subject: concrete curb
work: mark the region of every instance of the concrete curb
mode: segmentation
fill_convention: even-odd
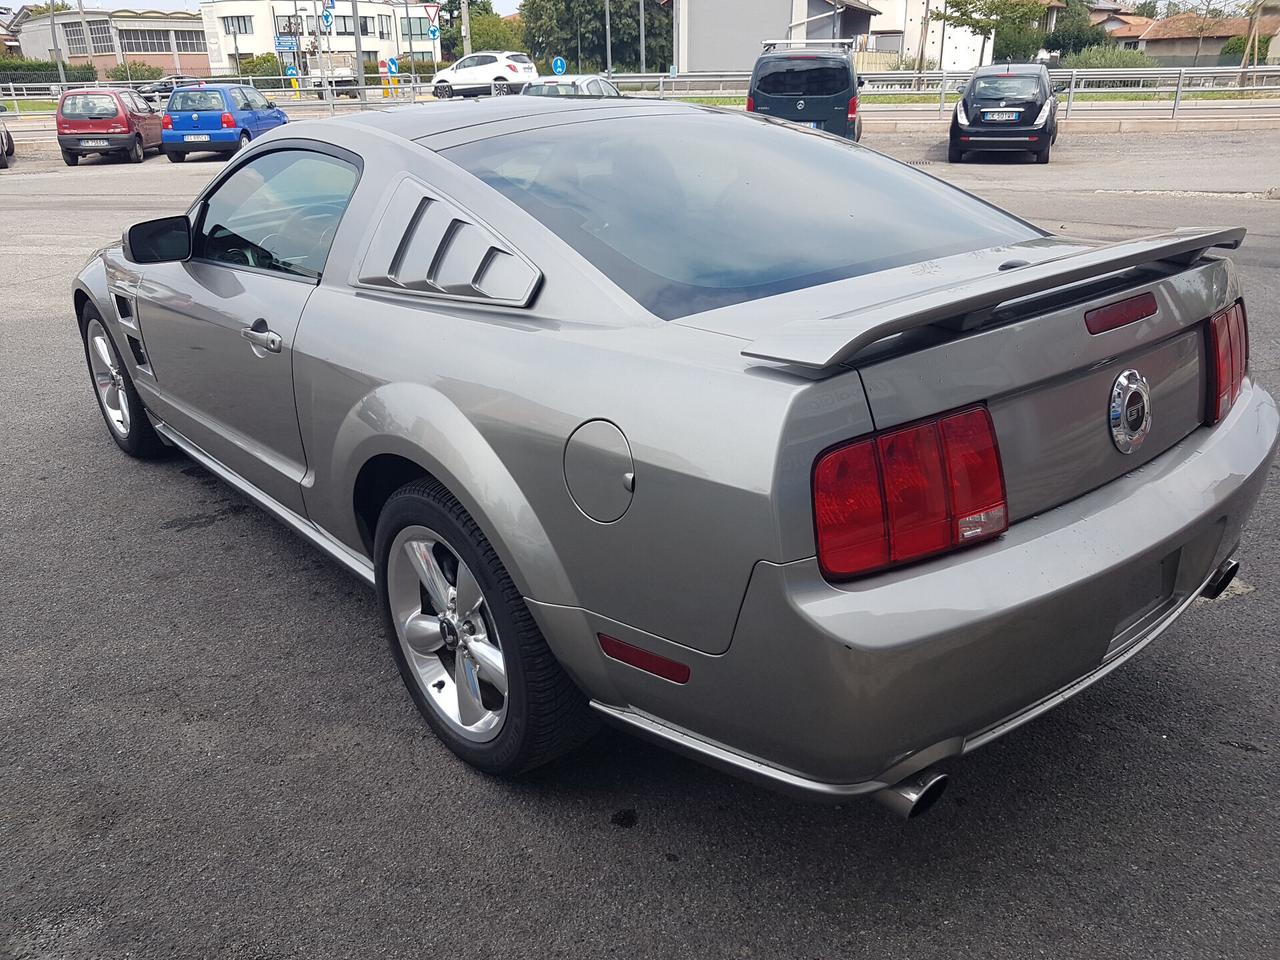
[[[1061,133],[1091,134],[1118,133],[1191,133],[1233,131],[1280,130],[1280,117],[1262,118],[1216,118],[1171,120],[1155,118],[1067,119],[1060,121]],[[928,120],[877,120],[870,112],[864,115],[864,128],[869,133],[935,133],[944,136],[949,128],[950,117]]]

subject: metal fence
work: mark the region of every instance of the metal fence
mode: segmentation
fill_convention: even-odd
[[[1169,116],[1175,119],[1188,100],[1231,100],[1280,99],[1280,64],[1246,69],[1227,67],[1055,70],[1049,72],[1067,116],[1084,101],[1102,101],[1109,109],[1122,110],[1131,105],[1151,115],[1151,101],[1169,101]],[[292,77],[209,77],[208,81],[254,85],[279,104],[304,114],[378,108],[429,99],[433,89],[430,75],[409,75],[347,87],[319,84],[319,78],[301,78],[299,89],[292,88]],[[879,108],[911,105],[923,115],[944,115],[971,73],[944,71],[894,71],[861,73],[869,113]],[[614,74],[613,79],[624,94],[673,99],[741,100],[746,96],[750,76],[747,72],[724,73],[654,74]],[[83,88],[83,84],[0,83],[0,101],[8,101],[13,115],[51,115],[61,90]],[[101,82],[96,87],[143,88],[147,83]]]

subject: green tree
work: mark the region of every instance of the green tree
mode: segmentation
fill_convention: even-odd
[[[999,62],[1007,61],[1020,62],[1030,62],[1044,46],[1046,35],[1037,25],[1019,26],[1002,25],[996,30],[993,48],[993,60]]]
[[[1237,59],[1243,59],[1247,37],[1242,35],[1229,38],[1224,44],[1220,51],[1220,56],[1224,58],[1230,57]],[[1272,38],[1261,33],[1258,38],[1258,64],[1265,64],[1267,60],[1269,51],[1269,45]]]
[[[1160,66],[1157,61],[1141,51],[1121,48],[1112,44],[1106,44],[1086,48],[1063,58],[1062,67],[1072,69],[1091,69],[1145,68]]]
[[[1159,17],[1158,0],[1144,0],[1135,6],[1133,11],[1135,15],[1155,19]]]
[[[1078,52],[1089,47],[1106,45],[1111,42],[1107,31],[1099,26],[1095,27],[1090,24],[1090,11],[1084,0],[1067,0],[1067,8],[1059,14],[1055,27],[1045,38],[1045,49],[1067,55]]]
[[[983,38],[980,60],[985,58],[985,49],[987,37],[1004,29],[1026,28],[1038,22],[1044,14],[1044,7],[1039,0],[950,0],[944,11],[930,12],[930,19],[941,21],[951,26],[970,30]]]
[[[473,13],[471,17],[472,45],[473,50],[517,50],[523,46],[523,29],[517,24],[506,20],[495,14],[487,14],[478,16]]]
[[[520,11],[524,27],[524,40],[528,53],[544,63],[557,55],[565,58],[574,72],[591,72],[603,70],[606,63],[604,17],[604,0],[522,0]],[[630,72],[639,70],[639,0],[612,0],[610,10],[613,67],[615,71]],[[645,20],[645,66],[650,72],[663,71],[671,64],[671,4],[662,5],[656,0],[644,0]]]
[[[161,68],[136,61],[130,61],[124,64],[118,64],[107,71],[107,80],[122,81],[156,80],[163,76],[164,72]]]
[[[442,57],[447,60],[455,60],[463,55],[464,47],[461,31],[461,0],[440,0],[441,4],[438,23],[441,33],[440,41]],[[482,17],[495,15],[491,0],[472,0],[469,4],[469,12],[473,34],[472,50],[486,49],[475,41],[474,33],[477,19]]]
[[[55,2],[38,5],[34,5],[28,8],[32,16],[40,16],[51,12],[51,7],[54,12],[67,11],[71,9],[69,4],[60,0],[53,0]]]
[[[278,78],[285,70],[276,54],[266,53],[246,59],[241,62],[238,72],[242,77],[257,77],[261,78],[274,77],[278,79],[266,79],[253,82],[255,87],[261,89],[278,89],[282,87],[284,82]]]

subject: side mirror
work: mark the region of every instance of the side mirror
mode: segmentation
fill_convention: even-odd
[[[277,104],[272,100],[267,100],[266,102],[268,108],[275,109]]]
[[[123,236],[123,251],[125,258],[131,262],[141,264],[184,261],[190,258],[192,225],[187,216],[183,215],[140,222],[126,229]]]
[[[865,78],[859,77],[857,83],[857,85],[859,88],[865,85],[866,81]]]
[[[1063,92],[1067,89],[1067,83],[1060,82],[1053,84],[1052,88],[1052,92],[1055,94]]]
[[[7,112],[7,106],[0,104],[0,112]]]

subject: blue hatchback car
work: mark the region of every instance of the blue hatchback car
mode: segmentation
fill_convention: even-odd
[[[235,84],[203,84],[177,88],[171,93],[163,120],[163,149],[171,162],[182,162],[190,152],[220,152],[229,156],[265,132],[288,121],[286,114],[251,86]]]

